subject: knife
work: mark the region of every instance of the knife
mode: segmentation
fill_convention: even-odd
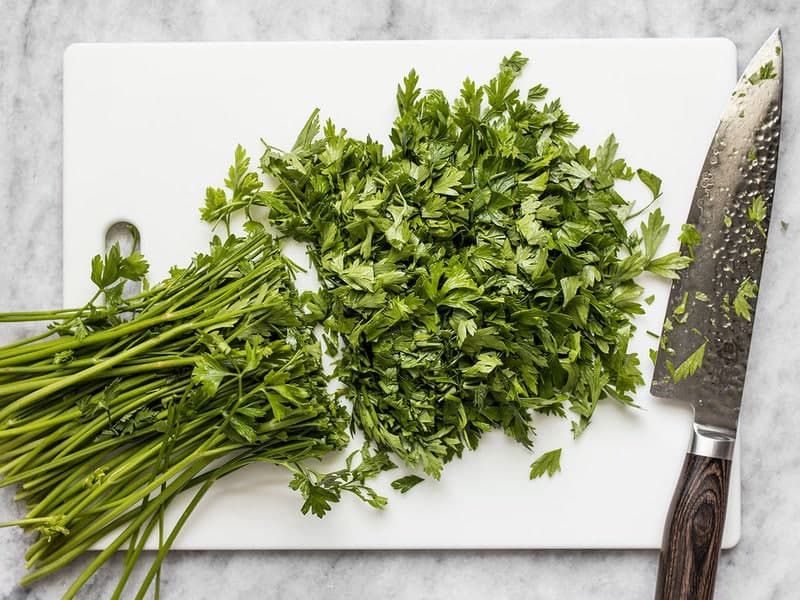
[[[730,471],[752,331],[754,313],[775,184],[779,145],[782,98],[782,47],[779,29],[767,40],[744,71],[723,114],[704,161],[684,230],[682,251],[695,259],[672,285],[651,386],[652,396],[688,401],[695,411],[691,441],[667,516],[660,555],[655,598],[659,600],[703,600],[712,599],[725,515]]]

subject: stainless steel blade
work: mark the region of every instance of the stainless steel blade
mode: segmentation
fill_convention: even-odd
[[[672,286],[651,389],[652,395],[690,401],[695,409],[695,427],[731,440],[735,437],[749,351],[758,284],[760,278],[774,190],[779,146],[782,93],[782,48],[780,34],[777,30],[761,48],[745,70],[723,115],[704,162],[687,220],[700,233],[700,242],[693,247],[694,261]],[[702,363],[694,373],[685,377],[690,357],[703,353]]]

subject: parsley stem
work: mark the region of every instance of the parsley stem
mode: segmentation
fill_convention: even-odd
[[[14,412],[22,409],[54,393],[77,383],[93,375],[99,374],[122,362],[131,358],[172,338],[193,330],[199,330],[228,320],[236,316],[261,309],[251,306],[237,309],[234,313],[223,313],[222,316],[212,317],[202,321],[192,321],[180,324],[154,337],[84,370],[68,376],[59,378],[30,393],[16,400],[0,411],[0,423],[5,423]]]

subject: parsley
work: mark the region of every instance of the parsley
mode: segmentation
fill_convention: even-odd
[[[658,257],[657,250],[669,231],[660,210],[651,211],[639,231],[630,232],[624,227],[632,208],[614,188],[614,182],[638,176],[657,199],[661,193],[661,179],[645,170],[634,171],[617,154],[618,144],[613,134],[593,152],[568,141],[577,130],[558,100],[547,101],[544,86],[518,91],[514,81],[528,61],[517,53],[503,60],[496,76],[482,86],[466,78],[457,98],[449,101],[441,90],[421,91],[417,73],[412,70],[396,89],[397,113],[386,148],[369,138],[356,140],[314,111],[303,128],[303,141],[287,153],[268,145],[260,163],[263,174],[280,183],[256,198],[270,208],[270,222],[283,234],[308,244],[310,257],[320,277],[327,314],[323,322],[327,337],[342,344],[334,369],[353,405],[353,423],[370,441],[437,479],[446,463],[477,447],[484,432],[497,428],[529,449],[534,443],[536,413],[572,416],[575,436],[588,425],[598,403],[607,397],[632,406],[632,393],[643,381],[637,357],[628,351],[633,316],[642,312],[642,289],[634,280],[646,270],[672,279],[690,260],[676,253]]]
[[[752,317],[752,307],[750,301],[756,298],[757,294],[758,286],[748,278],[745,278],[740,284],[733,302],[733,306],[735,314],[744,319],[750,321]]]
[[[693,224],[685,223],[681,227],[681,232],[678,238],[681,243],[685,244],[688,254],[692,258],[694,258],[694,248],[701,242],[701,236],[699,232]]]
[[[210,189],[201,216],[227,229],[224,237],[214,236],[206,252],[197,253],[187,266],[171,268],[169,277],[130,297],[122,293],[127,282],[145,280],[148,264],[138,252],[123,257],[118,244],[92,259],[90,276],[98,290],[84,307],[37,313],[0,315],[0,322],[23,320],[53,321],[45,333],[0,349],[0,457],[4,486],[18,484],[29,511],[26,517],[8,524],[38,532],[30,547],[30,572],[22,582],[26,585],[47,575],[111,534],[111,549],[127,547],[123,573],[117,590],[121,592],[151,533],[158,527],[160,549],[141,584],[139,595],[145,595],[174,539],[196,505],[218,479],[256,462],[287,469],[294,475],[291,484],[303,497],[302,511],[321,516],[346,492],[379,509],[386,501],[365,483],[393,465],[386,453],[365,449],[347,458],[344,468],[326,474],[308,468],[307,462],[347,446],[349,417],[344,405],[329,393],[321,365],[321,350],[312,329],[327,312],[326,297],[310,295],[299,296],[293,282],[295,266],[282,256],[278,242],[258,223],[249,219],[242,234],[230,233],[233,215],[262,203],[260,176],[249,169],[249,159],[239,146],[225,184],[227,191]],[[171,533],[163,531],[163,511],[184,491],[192,499]],[[394,281],[386,271],[356,276],[357,268],[347,265],[354,283],[367,287]],[[108,552],[88,564],[65,595],[72,598],[107,558]]]
[[[406,476],[402,477],[392,482],[391,485],[392,488],[399,491],[404,494],[424,480],[423,478],[413,474]]]
[[[321,473],[300,464],[289,465],[295,476],[289,486],[293,489],[300,491],[305,500],[300,512],[304,514],[311,513],[321,518],[331,510],[331,504],[339,501],[343,492],[350,492],[374,508],[381,509],[386,505],[388,499],[379,495],[364,483],[385,471],[396,468],[385,453],[373,453],[366,443],[361,449],[352,453],[347,457],[345,468],[329,473]],[[354,466],[356,456],[361,460],[359,466]]]
[[[692,375],[702,366],[707,342],[704,342],[676,368],[672,371],[673,381],[676,383]],[[667,363],[668,367],[672,367],[669,361]]]
[[[760,66],[758,73],[753,73],[748,79],[751,85],[758,85],[770,79],[774,79],[778,76],[772,60],[768,60],[764,65]]]
[[[758,195],[753,198],[750,206],[747,210],[747,218],[756,225],[755,226],[762,235],[762,236],[766,237],[766,232],[763,226],[763,223],[767,216],[767,209],[765,200],[762,195]]]
[[[545,453],[542,455],[531,464],[530,479],[533,479],[541,477],[546,474],[550,477],[561,470],[560,461],[562,449],[559,448]]]
[[[696,299],[702,302],[708,303],[710,300],[709,296],[703,292],[699,291],[696,291],[694,295]]]
[[[653,195],[654,199],[658,199],[661,195],[661,190],[662,180],[657,176],[650,172],[640,168],[636,172],[640,180],[646,185]]]

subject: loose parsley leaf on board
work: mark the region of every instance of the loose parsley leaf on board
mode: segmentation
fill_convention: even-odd
[[[654,199],[661,197],[661,191],[662,181],[659,177],[648,171],[640,168],[636,172],[640,180],[646,185],[653,195]]]
[[[414,474],[402,477],[395,480],[390,484],[392,488],[404,494],[420,483],[425,479]]]
[[[531,464],[530,479],[533,479],[541,477],[546,474],[550,477],[561,470],[560,461],[562,449],[560,448],[545,453],[542,455]]]

